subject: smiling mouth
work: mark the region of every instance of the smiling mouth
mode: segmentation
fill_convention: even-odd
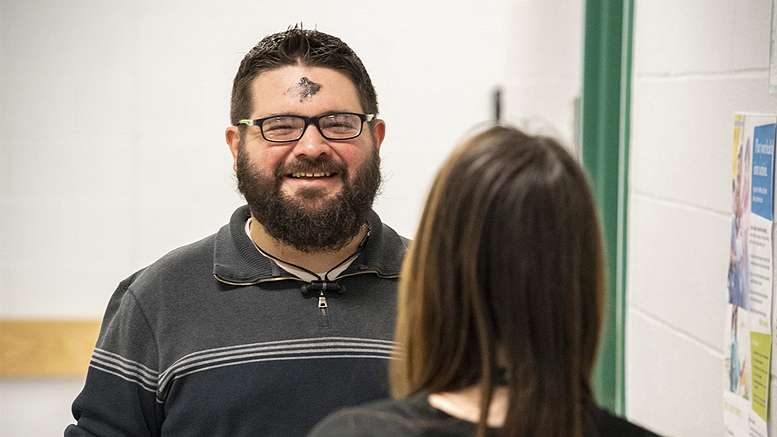
[[[295,172],[288,175],[292,178],[300,179],[321,178],[326,178],[334,176],[337,173],[327,172]]]

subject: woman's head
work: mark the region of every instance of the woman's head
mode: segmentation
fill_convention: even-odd
[[[565,148],[550,138],[530,136],[512,128],[496,125],[465,142],[449,157],[433,184],[416,237],[404,266],[401,282],[397,339],[404,347],[392,371],[392,383],[397,396],[423,391],[448,391],[480,383],[490,396],[492,375],[498,367],[505,367],[511,394],[511,408],[525,400],[551,407],[572,397],[577,404],[590,392],[589,381],[596,355],[603,304],[603,272],[600,233],[595,204],[582,169]]]

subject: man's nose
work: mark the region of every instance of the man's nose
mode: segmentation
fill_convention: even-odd
[[[306,128],[301,138],[297,142],[294,147],[293,152],[296,156],[305,156],[311,159],[315,159],[320,156],[331,153],[331,149],[328,142],[321,134],[317,127],[311,122]]]

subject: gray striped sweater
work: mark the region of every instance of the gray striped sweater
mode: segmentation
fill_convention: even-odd
[[[256,251],[243,229],[249,210],[242,206],[219,232],[198,242],[179,248],[122,282],[110,300],[82,393],[76,398],[72,409],[78,423],[67,428],[64,436],[303,436],[325,415],[339,408],[388,396],[387,367],[394,345],[392,341],[396,307],[396,283],[407,243],[373,213],[370,219],[371,234],[361,255],[337,278],[345,293],[326,292],[327,311],[319,308],[319,294],[301,292],[302,282]]]

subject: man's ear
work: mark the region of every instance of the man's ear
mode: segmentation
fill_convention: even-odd
[[[386,131],[386,124],[384,120],[380,119],[375,119],[373,122],[372,133],[376,147],[379,150],[383,141],[385,137]]]
[[[237,161],[240,138],[239,126],[229,126],[226,130],[226,141],[229,148],[233,156],[233,169],[237,172]]]

